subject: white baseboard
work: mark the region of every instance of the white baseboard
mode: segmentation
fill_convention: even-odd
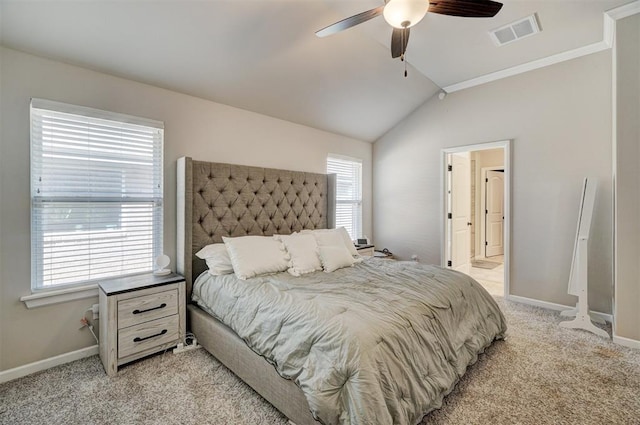
[[[613,337],[613,342],[617,344],[636,349],[640,349],[640,341],[615,335]]]
[[[510,295],[506,298],[511,301],[534,306],[552,310],[557,311],[561,311],[565,310],[574,309],[576,306],[569,306],[543,301],[514,295]],[[593,317],[601,319],[609,323],[612,323],[613,319],[612,315],[610,314],[594,311],[593,310],[589,312]]]
[[[63,354],[39,361],[3,371],[0,371],[0,384],[57,366],[95,355],[99,353],[99,345],[94,345],[82,349]]]

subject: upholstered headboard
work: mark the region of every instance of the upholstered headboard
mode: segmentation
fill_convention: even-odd
[[[329,175],[228,164],[194,161],[190,158],[182,157],[177,162],[177,241],[177,272],[185,276],[189,298],[193,280],[206,269],[206,263],[194,255],[205,245],[222,242],[222,236],[232,236],[288,234],[305,229],[335,228],[335,175]]]

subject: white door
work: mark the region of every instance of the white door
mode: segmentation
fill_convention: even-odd
[[[452,247],[452,267],[458,270],[465,271],[470,267],[470,211],[471,207],[470,200],[471,195],[470,178],[470,161],[469,152],[452,154],[451,162],[452,166],[451,185],[451,227],[452,235],[451,239]]]
[[[503,241],[504,237],[504,172],[500,171],[487,171],[485,183],[486,184],[485,219],[485,231],[486,235],[485,252],[486,257],[496,256],[504,254],[504,245]]]

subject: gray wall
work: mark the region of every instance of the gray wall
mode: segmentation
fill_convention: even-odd
[[[616,192],[616,219],[617,223],[616,242],[616,304],[615,333],[619,336],[640,341],[640,178],[640,85],[640,14],[617,21],[616,46],[617,89]]]
[[[512,139],[512,204],[511,294],[566,305],[574,305],[575,298],[567,295],[567,284],[575,235],[582,180],[587,175],[598,177],[600,182],[590,247],[590,295],[592,309],[611,313],[612,275],[612,212],[611,51],[605,51],[448,95],[443,101],[434,97],[374,144],[374,232],[376,245],[386,247],[405,260],[416,253],[422,262],[440,263],[441,184],[440,161],[442,148]]]
[[[0,52],[1,97],[0,188],[0,370],[5,370],[95,344],[89,332],[77,330],[82,313],[98,299],[87,299],[28,310],[18,298],[30,294],[29,103],[32,96],[165,121],[165,182],[164,249],[175,267],[176,172],[175,161],[179,156],[191,156],[195,159],[318,172],[326,172],[326,154],[333,153],[363,158],[363,232],[372,236],[371,205],[371,144],[192,97],[3,48]]]

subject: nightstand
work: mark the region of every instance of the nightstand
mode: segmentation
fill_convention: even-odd
[[[356,249],[359,255],[364,256],[373,256],[374,254],[374,245],[356,245]]]
[[[119,366],[140,358],[168,349],[185,340],[185,282],[182,276],[175,274],[156,276],[150,273],[102,281],[99,285],[100,342],[99,351],[104,368],[109,376],[115,375]]]

